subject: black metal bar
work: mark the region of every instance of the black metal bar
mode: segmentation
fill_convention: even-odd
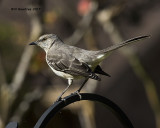
[[[110,100],[102,96],[96,94],[84,93],[79,94],[81,95],[81,100],[85,100],[96,101],[104,104],[107,108],[109,107],[113,113],[121,122],[125,128],[133,128],[133,126],[131,122],[126,115],[118,106],[119,105],[117,105]],[[70,104],[75,102],[80,101],[79,95],[75,94],[72,94],[64,98],[64,100],[56,102],[51,106],[47,109],[37,122],[35,126],[33,127],[36,128],[45,128],[48,123],[49,122],[51,118],[53,118],[55,114],[61,110],[61,109]]]
[[[4,128],[18,128],[18,123],[16,122],[12,122],[8,123],[8,125]]]

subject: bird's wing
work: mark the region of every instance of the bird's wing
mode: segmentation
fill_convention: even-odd
[[[48,64],[53,68],[58,71],[64,72],[71,75],[76,76],[81,76],[91,78],[96,80],[100,80],[100,78],[93,72],[92,71],[88,65],[86,63],[82,62],[76,58],[69,56],[66,57],[62,55],[58,57],[58,60],[56,57],[53,57],[47,59]],[[56,58],[57,59],[53,59],[55,58]]]

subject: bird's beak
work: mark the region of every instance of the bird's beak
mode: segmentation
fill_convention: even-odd
[[[32,42],[28,45],[36,45],[36,43],[34,42]]]

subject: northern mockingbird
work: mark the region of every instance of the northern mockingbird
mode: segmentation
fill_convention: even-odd
[[[85,78],[85,80],[78,90],[76,91],[78,95],[82,88],[88,80],[89,78],[100,81],[101,80],[97,74],[101,74],[103,75],[110,76],[110,75],[104,72],[99,65],[99,63],[103,61],[112,51],[117,49],[125,45],[144,39],[150,37],[148,36],[141,36],[130,39],[125,41],[118,44],[116,44],[102,50],[95,51],[87,50],[65,44],[57,35],[53,34],[45,34],[40,37],[37,41],[30,43],[30,45],[37,45],[41,47],[46,53],[46,61],[49,66],[55,74],[68,80],[68,85],[67,87],[62,93],[57,100],[61,100],[62,95],[66,92],[72,83],[74,78],[75,79],[80,78]]]

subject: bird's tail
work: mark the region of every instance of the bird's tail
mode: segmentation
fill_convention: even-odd
[[[130,39],[117,44],[111,46],[105,49],[99,51],[98,54],[99,55],[103,55],[107,53],[109,53],[114,50],[122,47],[129,44],[142,40],[150,37],[150,35],[144,35],[146,36],[141,36],[135,37]]]

